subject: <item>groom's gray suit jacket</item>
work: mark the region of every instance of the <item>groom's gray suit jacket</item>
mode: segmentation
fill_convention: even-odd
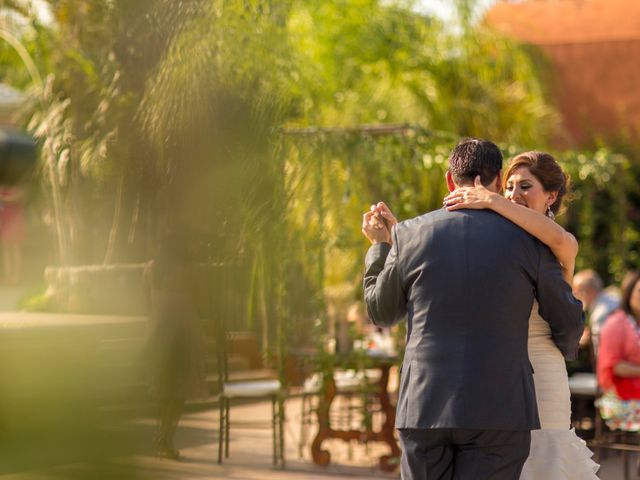
[[[407,316],[408,331],[396,417],[396,428],[456,428],[490,430],[528,430],[540,428],[532,372],[527,350],[528,324],[534,298],[538,299],[540,315],[550,324],[555,343],[567,360],[575,358],[583,328],[584,317],[581,303],[573,297],[570,286],[563,280],[561,269],[549,248],[508,220],[489,210],[461,210],[452,212],[442,209],[398,224],[393,230],[393,247],[386,243],[373,245],[367,253],[364,282],[366,303],[370,318],[377,326],[391,326]]]

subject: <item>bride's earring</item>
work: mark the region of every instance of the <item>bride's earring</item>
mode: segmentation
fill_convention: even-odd
[[[551,209],[550,205],[547,204],[547,209],[546,214],[550,219],[555,220],[555,215]]]

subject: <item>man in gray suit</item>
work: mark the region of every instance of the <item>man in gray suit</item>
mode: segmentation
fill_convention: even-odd
[[[402,367],[396,421],[402,446],[401,474],[404,480],[443,479],[518,479],[530,447],[530,430],[540,428],[531,367],[527,352],[528,324],[534,298],[538,299],[540,315],[550,324],[555,343],[568,360],[575,357],[584,321],[581,304],[572,295],[571,288],[563,279],[560,265],[547,247],[511,222],[490,210],[439,210],[399,223],[390,231],[381,220],[392,217],[386,206],[379,204],[363,216],[363,232],[373,244],[367,253],[364,281],[366,306],[370,317],[377,326],[389,327],[406,317],[408,322],[407,344]],[[486,140],[468,139],[459,143],[451,153],[446,179],[449,190],[468,185],[479,175],[483,185],[493,191],[499,191],[502,156],[497,146]]]

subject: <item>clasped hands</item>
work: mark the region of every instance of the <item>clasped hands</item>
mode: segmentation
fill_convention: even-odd
[[[372,244],[383,243],[387,243],[392,244],[392,240],[391,231],[392,227],[398,223],[396,218],[384,202],[378,202],[377,204],[371,205],[370,210],[363,215],[362,232],[365,236]]]

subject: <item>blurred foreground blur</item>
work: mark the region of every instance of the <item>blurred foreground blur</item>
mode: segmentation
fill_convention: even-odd
[[[180,233],[201,269],[197,279],[198,314],[206,333],[208,359],[230,360],[222,347],[227,331],[249,332],[256,341],[255,357],[272,367],[285,387],[304,383],[305,361],[325,377],[333,372],[335,345],[368,344],[362,326],[369,320],[348,320],[355,303],[362,311],[362,260],[366,246],[360,231],[361,215],[373,201],[386,200],[402,220],[439,208],[446,190],[443,180],[448,152],[461,136],[477,136],[497,141],[506,158],[528,149],[551,150],[574,181],[574,200],[560,222],[580,240],[577,268],[595,268],[608,284],[619,281],[627,268],[640,262],[640,161],[638,155],[636,64],[638,41],[634,30],[624,42],[611,41],[621,20],[633,19],[633,1],[500,2],[485,20],[478,13],[491,2],[468,0],[445,3],[458,13],[445,21],[424,7],[433,1],[395,1],[93,0],[0,1],[0,79],[0,123],[3,131],[19,132],[10,143],[0,138],[0,188],[20,186],[25,225],[20,276],[4,270],[10,263],[4,259],[0,287],[11,291],[11,309],[42,313],[13,312],[0,315],[0,474],[14,474],[25,480],[140,478],[149,474],[116,459],[151,451],[152,427],[140,427],[158,414],[148,391],[145,359],[146,311],[142,287],[143,263],[157,256],[161,237],[168,232]],[[403,330],[388,335],[402,351]],[[315,359],[295,357],[295,349],[316,352]],[[505,26],[511,20],[528,35]],[[208,364],[209,375],[222,370]],[[210,436],[218,425],[206,423]]]
[[[18,313],[0,314],[0,462],[0,473],[26,472],[38,472],[37,478],[85,479],[96,478],[141,478],[134,468],[118,468],[116,477],[109,461],[117,457],[135,454],[143,448],[130,423],[134,414],[149,413],[150,405],[140,388],[140,362],[144,323],[140,317],[105,317]],[[72,466],[57,471],[63,465]]]

